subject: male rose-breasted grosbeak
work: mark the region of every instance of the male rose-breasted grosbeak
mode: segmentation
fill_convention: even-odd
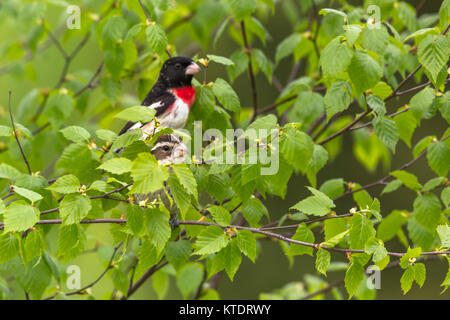
[[[176,129],[180,129],[185,126],[189,113],[191,107],[195,100],[195,90],[191,83],[193,75],[201,71],[200,67],[191,59],[186,57],[174,57],[169,59],[164,63],[157,81],[141,104],[157,110],[155,116],[161,127]],[[128,122],[118,135],[120,135],[126,132],[140,127],[144,132],[144,139],[155,131],[155,123],[152,121],[148,123],[132,122]]]

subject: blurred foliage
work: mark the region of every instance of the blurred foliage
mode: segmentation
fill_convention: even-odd
[[[373,263],[380,269],[399,267],[404,270],[399,281],[405,295],[416,281],[421,288],[426,278],[426,256],[444,256],[450,246],[448,173],[450,165],[450,130],[423,136],[415,146],[411,138],[423,120],[435,118],[450,120],[450,96],[446,88],[448,77],[450,0],[443,1],[438,13],[419,15],[407,1],[367,0],[357,6],[345,1],[302,0],[300,5],[294,1],[254,0],[188,1],[142,0],[148,19],[138,0],[33,1],[7,0],[0,2],[0,25],[4,33],[15,34],[0,43],[0,76],[9,76],[19,82],[31,82],[35,88],[19,96],[20,89],[11,88],[14,130],[6,107],[2,107],[0,185],[3,192],[0,208],[0,299],[22,298],[23,290],[30,299],[82,297],[88,299],[111,299],[132,297],[143,279],[152,276],[152,285],[159,299],[165,299],[172,280],[184,298],[220,299],[216,278],[225,272],[232,281],[243,260],[249,258],[257,269],[262,243],[266,236],[277,238],[270,229],[292,221],[293,233],[278,230],[280,248],[292,264],[294,256],[308,255],[315,259],[316,275],[307,275],[302,281],[280,285],[281,289],[259,295],[263,299],[325,298],[321,290],[330,291],[334,298],[375,299],[375,291],[366,287],[366,267]],[[202,120],[203,129],[278,129],[278,136],[257,136],[258,147],[279,155],[279,171],[274,175],[259,175],[264,163],[239,165],[203,164],[159,165],[142,141],[139,129],[118,137],[115,129],[127,119],[146,120],[154,116],[137,107],[152,87],[168,54],[192,56],[205,70],[194,82],[197,95],[186,129],[193,134],[195,120]],[[390,174],[364,187],[339,176],[318,183],[317,174],[342,152],[342,135],[353,136],[353,153],[344,156],[355,157],[368,172],[373,172],[382,164]],[[72,277],[65,271],[77,258],[94,250],[106,272],[98,277],[109,279],[112,289],[99,295],[92,295],[93,282],[78,290],[68,290],[66,281]],[[264,201],[270,196],[285,198],[290,179],[301,174],[308,178],[310,195],[291,207],[290,212],[274,223]],[[265,22],[283,11],[289,33],[272,54],[265,49],[272,38]],[[410,207],[384,212],[381,195],[396,192],[399,196],[412,191],[416,196]],[[264,77],[267,85],[280,91],[275,101],[263,108],[254,97],[264,93],[253,82],[255,76]],[[61,56],[48,73],[37,72],[39,57],[52,47]],[[132,194],[153,192],[165,189],[170,203],[160,200],[134,204]],[[423,156],[434,174],[421,182],[408,168]],[[400,143],[408,147],[412,160],[399,168],[390,167]],[[274,73],[289,59],[292,70],[284,86]],[[336,206],[336,199],[353,195],[354,205],[350,211]],[[229,55],[217,49],[226,33],[234,41]],[[93,222],[108,223],[109,235],[90,232]],[[345,278],[337,284],[330,284],[326,277],[329,272],[345,273]],[[389,251],[385,245],[396,239],[405,247],[402,253]],[[331,261],[331,251],[347,252],[347,263]],[[213,154],[231,142],[213,141],[208,147]],[[409,104],[400,107],[393,105],[399,96],[408,96]],[[245,96],[234,87],[250,78]],[[69,5],[80,7],[80,29],[67,27],[76,24],[78,11]],[[450,284],[450,272],[442,275],[444,291]],[[370,192],[374,185],[385,186],[380,196]],[[122,156],[104,150],[125,147]],[[32,168],[29,173],[16,138]],[[417,84],[409,89],[402,89],[407,80]],[[209,71],[214,68],[220,76],[212,80]],[[345,283],[346,295],[336,288]],[[178,223],[173,224],[173,209],[178,216]],[[85,62],[98,60],[93,67]]]

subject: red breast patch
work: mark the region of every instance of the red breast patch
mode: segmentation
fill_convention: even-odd
[[[178,98],[182,99],[184,103],[186,103],[189,107],[194,103],[195,99],[195,90],[193,86],[184,86],[186,87],[176,88],[173,91],[173,92]]]

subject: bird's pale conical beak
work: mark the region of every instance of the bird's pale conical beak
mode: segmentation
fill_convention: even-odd
[[[194,75],[201,71],[201,69],[196,63],[192,62],[186,69],[186,75]]]

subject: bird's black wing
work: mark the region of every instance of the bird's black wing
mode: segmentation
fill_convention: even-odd
[[[156,110],[155,116],[157,117],[164,113],[171,105],[175,102],[176,98],[171,92],[166,91],[156,97],[152,97],[150,93],[142,103],[143,106],[147,106]],[[120,136],[131,129],[136,123],[131,121],[129,121],[122,129],[119,133]],[[145,124],[140,124],[143,125]]]

